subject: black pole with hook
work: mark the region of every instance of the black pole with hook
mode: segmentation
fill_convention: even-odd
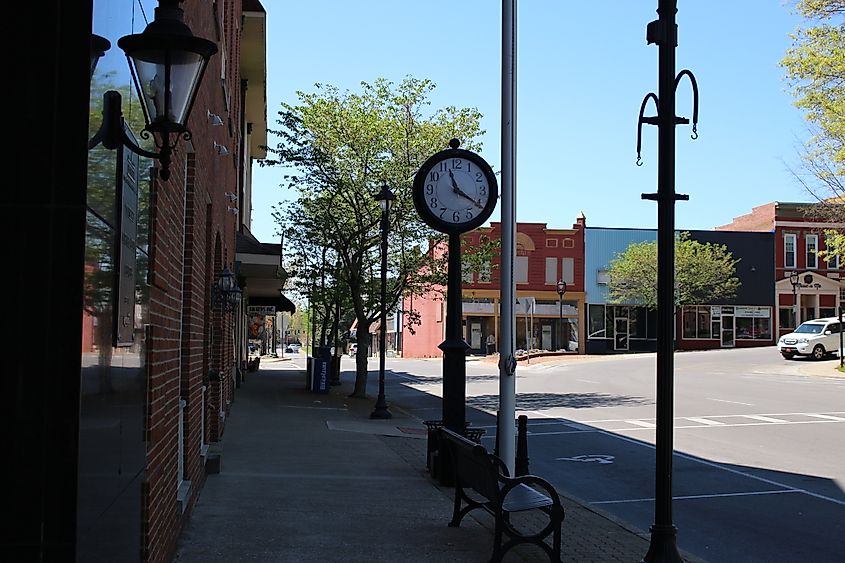
[[[679,563],[683,561],[679,553],[676,540],[677,532],[672,516],[673,432],[673,401],[675,285],[674,263],[675,259],[675,202],[690,197],[675,192],[675,126],[681,124],[689,124],[689,120],[675,115],[676,88],[684,76],[689,77],[693,90],[694,100],[692,138],[697,138],[698,105],[698,88],[693,74],[687,69],[675,75],[675,50],[677,46],[676,0],[659,0],[657,10],[659,18],[647,25],[647,42],[659,47],[658,94],[648,93],[641,104],[638,125],[637,152],[637,166],[642,164],[640,155],[643,123],[658,126],[658,189],[656,194],[642,194],[642,198],[658,202],[657,292],[657,379],[655,491],[655,521],[650,529],[651,539],[648,551],[643,559],[643,563]],[[645,107],[651,98],[657,107],[657,116],[644,117]]]

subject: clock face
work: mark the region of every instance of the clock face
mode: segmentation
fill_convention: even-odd
[[[498,193],[495,177],[486,162],[475,153],[459,149],[453,149],[438,153],[429,159],[418,172],[414,182],[414,202],[422,218],[432,227],[443,232],[466,232],[479,226],[487,220],[495,207]]]

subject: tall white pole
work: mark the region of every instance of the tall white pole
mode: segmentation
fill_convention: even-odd
[[[502,0],[502,74],[501,163],[501,226],[502,230],[500,307],[501,325],[499,412],[497,432],[498,454],[513,476],[515,461],[515,295],[514,270],[516,217],[516,109],[517,59],[516,52],[517,16],[517,0]]]

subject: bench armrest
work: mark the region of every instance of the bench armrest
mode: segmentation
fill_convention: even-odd
[[[499,471],[501,477],[510,478],[509,470],[505,462],[499,457],[491,453],[487,455],[489,455],[492,460],[493,460]]]
[[[529,475],[514,477],[509,477],[502,475],[499,480],[503,485],[501,490],[502,498],[506,497],[511,490],[520,485],[524,485],[528,486],[535,485],[544,490],[549,498],[552,500],[554,506],[560,508],[561,504],[559,496],[554,486],[544,479],[538,476],[533,475]]]

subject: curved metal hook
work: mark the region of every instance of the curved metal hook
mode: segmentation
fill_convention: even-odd
[[[692,130],[691,139],[696,140],[698,137],[697,128],[698,118],[699,96],[697,82],[692,72],[688,69],[684,69],[678,73],[675,80],[674,87],[676,91],[679,84],[684,75],[689,78],[693,91],[693,107]]]
[[[636,150],[637,154],[636,166],[642,166],[641,154],[642,134],[642,127],[645,108],[649,99],[653,99],[657,109],[659,103],[657,95],[652,92],[646,95],[642,102],[639,114],[638,121],[637,144]]]

